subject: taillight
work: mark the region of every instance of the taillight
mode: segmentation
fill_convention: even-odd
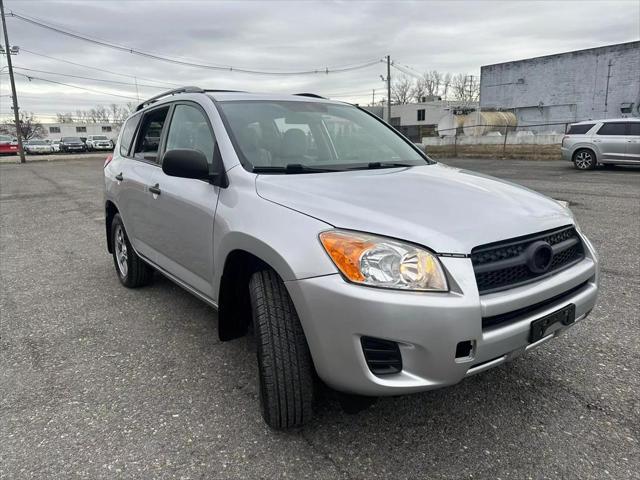
[[[565,140],[569,138],[569,137],[565,135],[566,136],[563,136],[561,144],[562,147],[564,147]]]
[[[114,155],[110,154],[106,157],[104,165],[105,168],[112,160]]]

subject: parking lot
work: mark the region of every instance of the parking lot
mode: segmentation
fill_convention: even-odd
[[[561,161],[446,160],[449,165],[475,170],[508,179],[570,203],[581,226],[598,250],[602,261],[601,295],[592,315],[562,337],[510,363],[443,390],[384,399],[359,414],[346,414],[330,391],[321,400],[313,423],[299,432],[275,433],[267,428],[260,417],[255,380],[255,359],[246,339],[220,344],[216,330],[214,310],[159,275],[150,287],[129,291],[119,284],[105,246],[102,201],[102,162],[101,158],[0,165],[1,267],[2,274],[0,400],[0,478],[352,478],[509,479],[608,478],[617,479],[640,478],[640,304],[640,168],[613,168],[581,173]]]

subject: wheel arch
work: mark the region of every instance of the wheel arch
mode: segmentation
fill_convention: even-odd
[[[588,150],[593,153],[597,163],[600,161],[601,155],[597,148],[593,144],[589,143],[579,143],[573,147],[571,154],[571,160],[574,161],[575,155],[581,150]]]

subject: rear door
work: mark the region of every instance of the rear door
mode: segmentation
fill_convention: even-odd
[[[127,232],[135,250],[140,254],[149,259],[155,261],[154,252],[150,246],[155,233],[152,228],[148,213],[151,200],[149,189],[156,174],[160,169],[158,161],[158,153],[160,140],[166,121],[170,106],[164,106],[146,111],[141,118],[132,145],[126,153],[126,158],[119,167],[118,172],[121,192],[118,204]]]
[[[595,144],[601,152],[601,160],[607,162],[607,161],[624,160],[627,158],[627,122],[606,122],[596,132],[593,140]]]
[[[628,122],[628,127],[627,156],[630,161],[640,162],[640,122]]]
[[[157,169],[153,184],[157,193],[151,196],[151,204],[148,214],[151,229],[154,233],[149,242],[156,255],[156,262],[158,266],[207,296],[213,297],[212,287],[213,273],[213,238],[214,218],[220,189],[205,180],[190,179],[168,176],[161,169]],[[170,122],[162,150],[167,151],[175,149],[195,149],[204,153],[211,168],[218,152],[214,133],[205,111],[196,102],[176,102],[173,107]]]

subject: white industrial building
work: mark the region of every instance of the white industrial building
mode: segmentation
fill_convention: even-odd
[[[95,123],[91,122],[71,122],[69,123],[49,123],[43,124],[47,139],[56,140],[65,137],[78,137],[85,138],[91,135],[104,135],[111,139],[117,138],[121,125],[116,123],[102,122]]]
[[[441,118],[451,113],[461,113],[471,111],[477,109],[478,103],[472,102],[435,100],[427,102],[391,105],[391,117],[389,121],[386,106],[362,107],[389,122],[406,136],[413,141],[419,142],[422,137],[435,135],[437,125]]]
[[[614,118],[625,116],[640,116],[640,41],[630,42],[491,65],[481,66],[480,99],[480,109],[510,110],[516,115],[518,127],[539,123],[572,122],[591,119]]]

